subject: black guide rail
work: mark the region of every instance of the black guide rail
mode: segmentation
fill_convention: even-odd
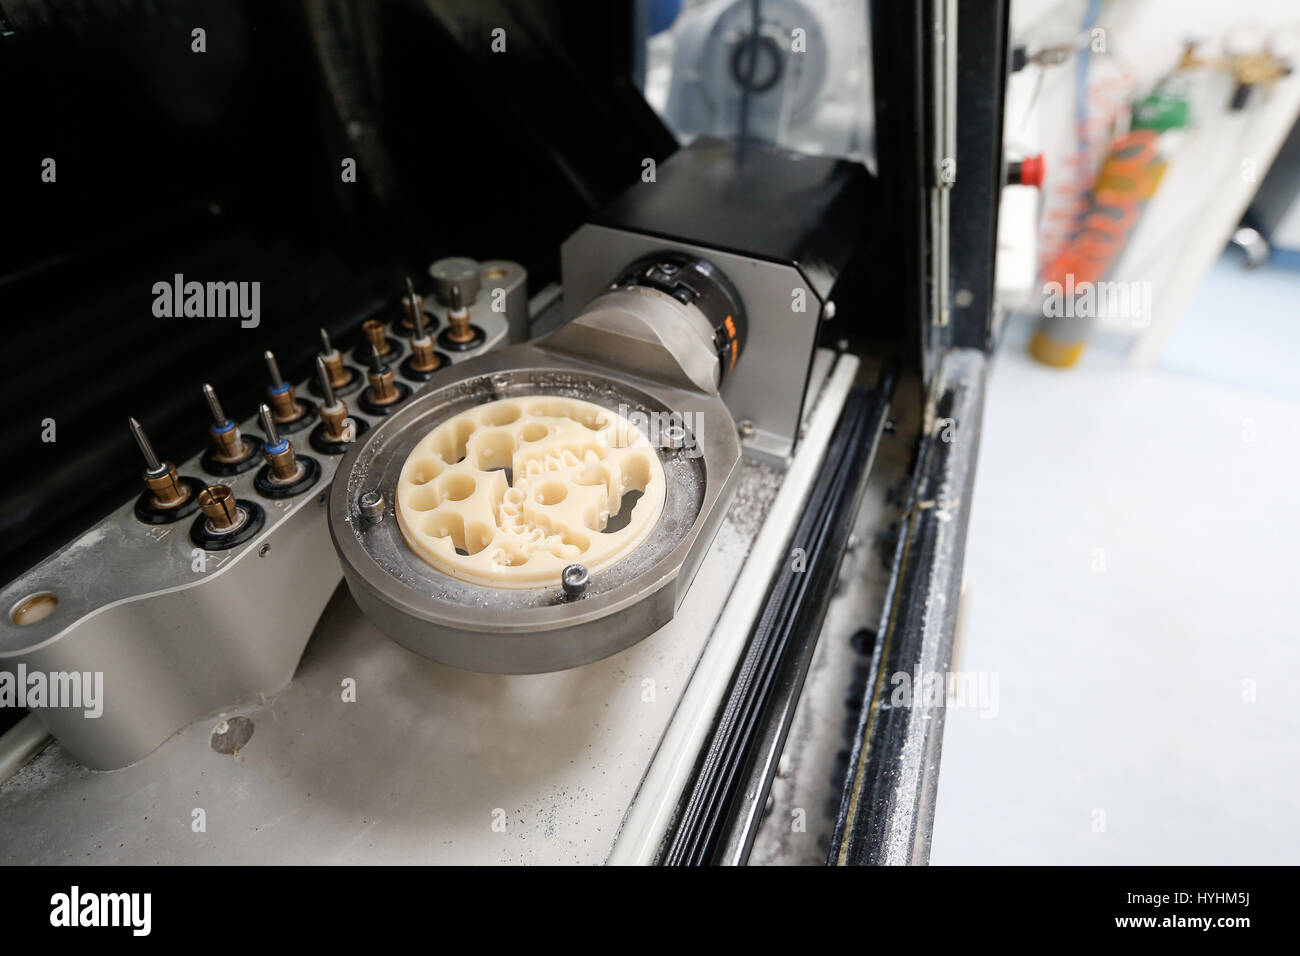
[[[907,705],[893,705],[891,674],[949,674],[961,594],[962,568],[981,427],[988,356],[976,349],[954,349],[947,354],[939,370],[933,403],[929,408],[896,549],[893,568],[836,825],[827,862],[832,865],[928,863],[946,702],[915,694]]]
[[[887,365],[873,389],[856,388],[850,393],[789,546],[789,556],[772,576],[765,604],[759,614],[706,747],[702,751],[656,862],[665,865],[742,864],[748,857],[829,604],[897,382],[896,368]]]

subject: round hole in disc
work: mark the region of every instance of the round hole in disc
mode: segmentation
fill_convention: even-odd
[[[442,490],[444,498],[451,501],[459,501],[469,497],[474,492],[476,485],[474,478],[469,475],[461,473],[449,476],[442,485]]]
[[[410,474],[410,478],[413,484],[420,485],[426,484],[438,475],[442,469],[442,463],[436,458],[431,457],[417,460]]]
[[[441,498],[438,494],[436,489],[427,485],[413,489],[407,500],[410,508],[415,511],[429,511],[435,509],[441,502]]]
[[[568,491],[567,487],[559,482],[548,482],[540,487],[536,496],[537,501],[543,505],[554,505],[560,503],[567,497]]]

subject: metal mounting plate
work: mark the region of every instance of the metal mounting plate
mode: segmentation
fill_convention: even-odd
[[[458,364],[435,388],[424,390],[399,413],[373,428],[345,458],[331,493],[328,519],[349,586],[359,605],[386,634],[422,656],[467,669],[497,673],[535,673],[569,668],[603,658],[644,638],[670,620],[718,526],[733,491],[741,451],[732,418],[719,398],[624,376],[533,346],[522,344]],[[669,488],[662,517],[651,536],[633,554],[594,577],[580,601],[564,600],[558,588],[501,590],[457,580],[428,565],[407,547],[389,508],[384,520],[373,524],[358,517],[357,502],[362,494],[378,489],[389,503],[401,467],[414,444],[438,423],[471,406],[500,398],[534,394],[568,394],[615,410],[621,406],[648,415],[678,413],[692,424],[692,440],[685,449],[658,448]]]

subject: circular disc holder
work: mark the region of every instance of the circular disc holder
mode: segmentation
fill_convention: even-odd
[[[568,668],[606,657],[648,636],[671,618],[721,520],[734,488],[741,453],[733,419],[719,397],[619,376],[533,345],[518,345],[451,366],[437,387],[428,386],[356,442],[344,459],[330,490],[329,524],[350,589],[363,611],[391,638],[423,656],[466,669],[502,673],[534,673]],[[568,599],[560,582],[563,568],[577,562],[589,568],[590,580],[581,600]],[[379,491],[394,507],[375,524],[360,517],[357,502],[370,491]],[[660,422],[688,421],[688,441],[661,442]],[[604,532],[633,491],[642,491],[620,531]]]

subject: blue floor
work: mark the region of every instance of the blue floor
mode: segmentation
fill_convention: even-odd
[[[1214,266],[1165,343],[1155,368],[1188,377],[1204,379],[1300,401],[1300,270],[1269,264],[1252,270],[1242,267],[1240,256],[1227,255]]]

